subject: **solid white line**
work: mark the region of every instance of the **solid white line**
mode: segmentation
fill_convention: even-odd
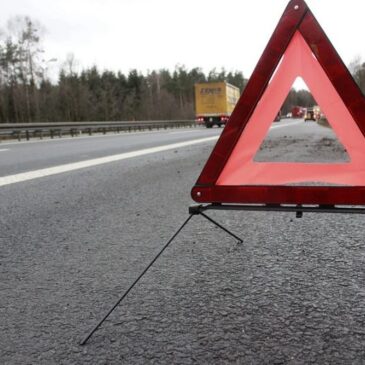
[[[161,146],[130,152],[95,159],[72,163],[62,165],[18,174],[2,177],[0,177],[0,187],[3,186],[35,179],[39,178],[77,170],[84,168],[95,166],[141,156],[159,152],[167,151],[173,149],[185,147],[201,143],[213,141],[218,139],[219,135],[211,137],[177,143]],[[292,122],[292,123],[280,125],[275,125],[270,128],[275,128],[292,126],[300,123],[298,122]],[[1,152],[7,149],[0,150],[0,151]]]
[[[211,141],[217,140],[219,136],[215,136],[206,138],[171,144],[162,146],[154,147],[136,151],[119,154],[100,158],[73,163],[66,164],[49,168],[42,169],[8,176],[0,177],[0,186],[3,186],[26,181],[62,173],[78,170],[84,168],[91,167],[104,164],[123,160],[135,157],[166,151],[173,149],[180,148]]]

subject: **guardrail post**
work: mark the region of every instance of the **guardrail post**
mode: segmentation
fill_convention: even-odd
[[[50,129],[50,136],[52,140],[54,137],[54,130],[52,129]]]
[[[29,130],[26,130],[26,139],[28,142],[30,138],[29,135]]]

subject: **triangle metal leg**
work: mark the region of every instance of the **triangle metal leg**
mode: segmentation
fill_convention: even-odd
[[[238,240],[239,244],[242,244],[243,242],[243,240],[233,233],[226,228],[224,227],[219,223],[214,220],[213,219],[202,212],[201,213],[201,210],[199,214],[218,227],[227,233],[231,236]]]
[[[181,226],[154,258],[150,263],[138,277],[133,283],[125,292],[112,307],[100,321],[91,331],[80,343],[80,345],[85,345],[92,336],[99,328],[103,323],[124,299],[129,293],[133,288],[140,280],[152,266],[167,248],[181,231],[187,224],[193,216],[195,214],[190,214],[188,218],[184,222]]]

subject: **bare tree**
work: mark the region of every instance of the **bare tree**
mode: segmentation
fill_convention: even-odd
[[[7,40],[8,44],[16,44],[16,81],[21,83],[23,87],[23,91],[25,99],[25,118],[23,115],[22,119],[29,122],[39,118],[39,99],[37,93],[37,87],[42,79],[43,71],[41,65],[41,61],[43,50],[41,46],[41,36],[45,31],[38,22],[34,21],[27,17],[16,16],[8,21],[7,34]]]

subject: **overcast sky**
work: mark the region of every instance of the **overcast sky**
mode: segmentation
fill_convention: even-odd
[[[120,70],[126,73],[131,69],[135,68],[145,73],[149,70],[164,68],[173,69],[177,65],[184,65],[189,68],[200,67],[206,72],[215,67],[242,71],[246,78],[250,75],[270,37],[288,1],[283,0],[125,0],[3,0],[1,5],[0,26],[4,28],[8,19],[16,15],[27,15],[39,21],[46,29],[43,42],[47,59],[56,58],[55,69],[64,61],[68,53],[73,53],[79,62],[79,69],[95,65],[102,69]],[[330,0],[307,0],[308,4],[346,64],[348,64],[357,56],[365,57],[364,25],[365,0],[334,1]]]

